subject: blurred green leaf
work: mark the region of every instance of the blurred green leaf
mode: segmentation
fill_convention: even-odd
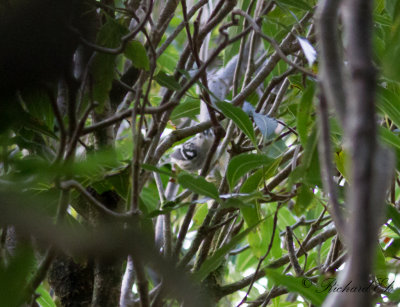
[[[385,3],[385,7],[387,12],[393,20],[394,20],[400,11],[400,1],[396,0],[386,0]]]
[[[24,291],[35,263],[35,258],[32,250],[26,247],[21,248],[17,248],[15,253],[8,262],[6,266],[0,261],[0,301],[2,306],[13,307],[20,307],[26,294]]]
[[[139,69],[143,69],[147,71],[150,69],[150,63],[146,50],[142,44],[138,41],[135,40],[130,42],[126,45],[125,52],[125,56],[131,60],[133,66],[134,66]]]

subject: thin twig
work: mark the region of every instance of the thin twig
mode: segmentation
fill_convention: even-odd
[[[334,221],[342,240],[345,236],[346,230],[346,226],[344,220],[341,210],[338,198],[337,189],[333,179],[332,152],[330,141],[330,130],[328,114],[328,107],[323,93],[321,93],[317,110],[319,117],[319,124],[321,132],[320,137],[319,147],[321,168],[324,181],[327,192],[329,199],[330,207],[329,205],[331,215]]]
[[[117,55],[123,52],[125,48],[129,41],[135,37],[143,28],[147,22],[149,18],[152,11],[153,5],[153,0],[149,0],[150,5],[149,6],[145,16],[142,21],[134,30],[127,34],[122,37],[120,44],[117,48],[110,48],[97,45],[89,41],[82,36],[78,29],[77,29],[69,25],[69,29],[77,35],[82,43],[86,46],[89,47],[98,52]]]
[[[264,34],[260,28],[250,15],[249,15],[245,12],[239,9],[236,9],[232,11],[233,16],[234,15],[240,15],[247,19],[256,33],[269,42],[273,47],[282,60],[284,61],[291,66],[295,68],[301,72],[311,77],[316,79],[316,75],[312,72],[299,65],[287,58],[287,57],[284,52],[276,41],[272,38]]]
[[[301,268],[297,258],[296,255],[293,239],[293,234],[292,230],[290,226],[287,226],[286,229],[286,240],[288,253],[290,261],[291,264],[294,269],[297,276],[301,276],[303,275],[303,271]]]
[[[109,209],[104,205],[96,199],[78,182],[74,180],[67,180],[69,181],[64,181],[59,184],[61,189],[66,190],[70,190],[68,189],[74,188],[80,192],[88,202],[94,206],[97,210],[106,215],[112,217],[119,219],[126,220],[131,218],[131,215],[127,214],[119,213]]]

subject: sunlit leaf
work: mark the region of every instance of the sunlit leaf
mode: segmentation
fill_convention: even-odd
[[[39,296],[36,300],[40,305],[42,307],[56,307],[56,305],[51,297],[49,293],[43,286],[39,286],[37,290],[36,288],[36,292]]]

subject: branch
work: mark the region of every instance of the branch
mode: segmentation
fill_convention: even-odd
[[[320,134],[319,149],[321,169],[323,179],[330,206],[329,206],[331,215],[342,240],[345,239],[346,227],[339,203],[336,185],[333,178],[332,151],[330,141],[330,130],[328,112],[328,107],[323,93],[321,93],[317,109],[321,133]]]
[[[149,0],[149,6],[145,16],[141,22],[134,30],[127,34],[122,37],[120,45],[116,48],[110,48],[97,45],[89,41],[82,36],[78,29],[77,29],[69,25],[69,29],[76,34],[79,38],[82,44],[93,49],[98,52],[117,55],[123,52],[128,42],[132,39],[143,29],[149,18],[153,8],[153,0]]]
[[[123,220],[130,219],[132,216],[128,214],[118,213],[109,209],[96,199],[78,182],[74,180],[69,180],[60,183],[60,188],[66,190],[70,190],[68,189],[74,188],[81,193],[84,198],[91,204],[100,212],[108,216],[116,218],[120,220],[122,219]]]
[[[346,0],[343,10],[347,44],[347,54],[349,73],[350,77],[348,83],[350,90],[346,107],[347,115],[345,123],[345,139],[350,155],[350,173],[351,183],[347,197],[347,203],[351,211],[346,237],[349,250],[349,263],[339,277],[340,282],[351,282],[358,287],[368,286],[375,252],[375,247],[378,236],[378,231],[384,215],[384,202],[386,193],[391,181],[394,164],[394,157],[392,152],[381,147],[378,142],[375,112],[376,73],[373,63],[372,53],[372,19],[373,1],[355,0]],[[325,305],[330,306],[343,304],[349,306],[368,306],[371,301],[369,292],[356,292],[341,296],[332,293],[328,297]],[[338,109],[338,113],[344,111]]]
[[[286,226],[286,240],[288,253],[290,261],[291,264],[296,274],[296,276],[302,276],[303,272],[296,256],[295,248],[293,240],[293,234],[292,230],[290,226]]]
[[[132,109],[128,109],[124,111],[117,113],[111,117],[102,121],[85,128],[82,130],[81,135],[84,135],[109,126],[115,124],[124,119],[132,116]],[[161,105],[158,107],[144,107],[144,111],[142,111],[146,114],[159,114],[174,107],[178,105],[179,104],[175,101],[171,101],[171,102]]]
[[[260,28],[254,20],[245,12],[239,9],[236,9],[232,11],[232,15],[240,15],[247,19],[251,25],[255,32],[259,35],[264,39],[270,43],[275,50],[277,54],[284,61],[291,66],[295,68],[301,72],[311,77],[316,79],[316,75],[312,72],[299,65],[287,58],[287,57],[284,52],[276,41],[272,38],[264,34]]]
[[[132,287],[134,283],[134,271],[132,257],[129,255],[127,259],[127,262],[125,271],[122,282],[121,289],[120,302],[120,306],[124,307],[133,306],[133,303],[134,299],[132,291]]]
[[[316,14],[316,21],[317,35],[320,47],[320,54],[319,58],[320,64],[320,78],[323,88],[326,93],[329,105],[334,108],[343,126],[344,126],[346,114],[346,95],[344,89],[343,64],[338,47],[340,43],[337,36],[338,28],[338,11],[342,0],[322,0],[318,6]]]
[[[182,21],[176,28],[172,34],[168,35],[167,39],[166,39],[158,49],[157,52],[157,57],[161,56],[161,55],[167,48],[176,37],[182,30],[185,26],[185,21]],[[209,1],[207,0],[201,0],[193,5],[193,6],[187,14],[188,18],[189,19],[194,16],[195,13],[203,6]]]
[[[216,288],[215,291],[217,298],[221,298],[225,296],[233,293],[247,286],[251,283],[254,278],[254,282],[255,281],[265,276],[265,272],[262,270],[257,273],[258,274],[253,274],[237,282]],[[297,254],[297,258],[303,255],[304,251],[308,251],[325,241],[336,234],[336,229],[331,228],[314,237],[307,243],[303,246],[304,250],[300,249]],[[289,256],[286,255],[268,264],[263,268],[278,268],[290,262]]]
[[[231,103],[236,106],[240,105],[243,103],[247,96],[251,94],[265,79],[272,71],[281,58],[279,54],[275,51],[271,56],[268,61],[265,65],[256,75],[248,85],[244,88],[242,90],[239,94],[232,99]],[[299,23],[295,25],[290,33],[286,36],[282,42],[279,47],[284,53],[290,48],[293,41],[294,41],[294,37],[292,33],[293,31],[297,31],[303,25],[312,17],[312,12],[307,12]]]

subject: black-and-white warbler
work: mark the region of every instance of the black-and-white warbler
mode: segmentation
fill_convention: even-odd
[[[207,156],[209,150],[213,141],[213,134],[211,130],[206,130],[205,132],[199,133],[195,136],[184,143],[177,148],[170,156],[173,162],[177,164],[181,169],[188,171],[195,171],[201,169]]]

